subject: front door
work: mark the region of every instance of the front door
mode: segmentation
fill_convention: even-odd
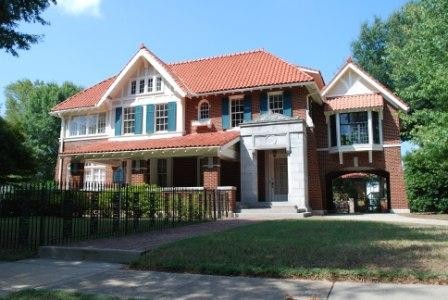
[[[271,151],[266,151],[267,171],[267,183],[266,181],[268,200],[271,201],[288,201],[288,174],[287,155],[285,150],[273,150]]]

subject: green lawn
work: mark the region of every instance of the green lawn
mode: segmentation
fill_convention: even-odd
[[[301,220],[269,221],[253,224],[219,233],[187,239],[163,246],[150,252],[139,260],[131,264],[131,268],[147,270],[158,270],[227,275],[244,275],[291,278],[301,278],[343,280],[363,280],[380,281],[448,283],[448,227],[431,227],[393,224],[389,223],[307,219]]]
[[[67,292],[63,291],[38,290],[22,290],[24,291],[15,292],[10,294],[5,297],[0,297],[0,300],[34,300],[32,299],[41,300],[39,299],[46,300],[105,300],[120,299],[118,298],[101,295],[88,294]]]

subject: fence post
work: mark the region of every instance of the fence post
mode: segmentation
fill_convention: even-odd
[[[90,235],[97,235],[98,233],[98,229],[99,209],[99,193],[101,192],[92,192],[90,204]]]
[[[140,193],[138,192],[134,192],[133,197],[133,230],[134,232],[138,231],[139,225],[139,219],[141,214],[140,209],[139,201]]]
[[[72,231],[73,219],[72,221],[73,213],[73,200],[72,196],[74,196],[73,192],[74,193],[78,193],[76,191],[72,192],[73,191],[67,191],[62,195],[67,199],[62,199],[62,204],[63,226],[63,230],[62,237],[64,242],[72,237]]]
[[[19,242],[19,246],[24,246],[28,245],[29,231],[29,222],[30,224],[29,215],[29,207],[27,199],[19,199],[20,207],[19,229],[19,234],[18,238]],[[24,191],[25,190],[22,190],[22,196]],[[16,200],[17,202],[17,197]]]
[[[119,190],[116,192],[114,192],[112,201],[113,217],[113,224],[112,229],[113,233],[117,233],[119,231],[120,219],[120,206],[121,191]]]

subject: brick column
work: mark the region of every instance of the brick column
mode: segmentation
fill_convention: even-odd
[[[202,171],[203,175],[203,184],[205,188],[215,188],[219,186],[221,182],[220,173],[220,166],[214,166],[212,167],[204,167]]]

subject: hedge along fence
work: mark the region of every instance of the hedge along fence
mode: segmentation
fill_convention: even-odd
[[[52,183],[45,184],[7,184],[0,187],[0,247],[8,249],[35,249],[39,246],[59,244],[88,239],[118,236],[213,220],[229,216],[234,209],[235,203],[235,187],[220,187],[216,189],[205,189],[200,187],[186,188],[179,187],[167,188],[162,188],[152,185],[129,186],[86,184],[80,187],[71,185]]]

